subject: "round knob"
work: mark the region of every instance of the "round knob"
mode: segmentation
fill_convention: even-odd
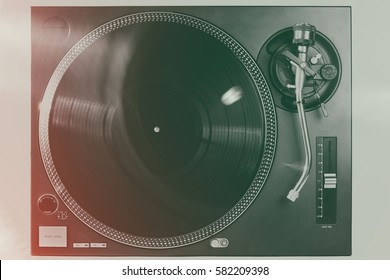
[[[326,64],[321,67],[320,74],[325,80],[332,80],[336,78],[338,73],[337,67],[331,64]]]
[[[46,20],[46,21],[43,26],[43,32],[45,36],[45,37],[50,43],[57,44],[61,44],[65,42],[69,38],[70,34],[70,27],[67,21],[64,19],[60,17],[55,16]]]
[[[42,213],[48,215],[52,214],[56,212],[58,208],[58,202],[57,198],[53,195],[49,194],[44,194],[46,195],[42,195],[38,200],[38,207]]]

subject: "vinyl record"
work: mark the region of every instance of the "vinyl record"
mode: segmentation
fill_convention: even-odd
[[[250,55],[230,36],[211,24],[191,16],[166,12],[145,12],[122,17],[104,24],[81,39],[64,57],[54,72],[44,94],[40,109],[39,136],[42,160],[54,189],[69,209],[85,224],[99,233],[119,242],[137,247],[164,248],[181,246],[204,239],[227,227],[249,207],[262,188],[272,165],[276,142],[276,118],[273,100],[260,70]]]

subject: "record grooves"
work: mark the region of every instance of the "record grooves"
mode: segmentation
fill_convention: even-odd
[[[238,218],[253,201],[261,189],[271,167],[276,145],[276,119],[272,98],[260,70],[249,54],[234,39],[218,28],[206,22],[190,16],[166,12],[146,12],[122,17],[102,25],[86,36],[72,48],[57,67],[45,92],[40,112],[39,135],[41,152],[46,171],[56,192],[71,211],[82,221],[97,232],[119,242],[139,247],[156,248],[178,247],[204,239],[221,230]],[[235,90],[241,95],[230,104],[221,103],[222,96]]]
[[[31,7],[31,254],[42,256],[346,256],[351,254],[352,127],[351,19],[351,7],[231,6],[133,6],[103,7]]]

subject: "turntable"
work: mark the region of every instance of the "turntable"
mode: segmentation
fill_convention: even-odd
[[[150,256],[214,255],[239,256],[351,255],[351,125],[350,8],[345,7],[32,7],[32,137],[31,242],[33,255]]]

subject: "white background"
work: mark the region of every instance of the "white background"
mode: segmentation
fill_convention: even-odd
[[[390,77],[390,61],[389,56],[390,34],[389,13],[390,3],[384,0],[356,1],[235,1],[228,0],[212,1],[121,1],[117,0],[107,1],[96,0],[92,1],[83,0],[79,1],[28,1],[0,0],[0,259],[31,259],[30,252],[30,71],[30,6],[43,5],[68,5],[72,6],[83,5],[182,5],[187,4],[210,5],[314,5],[327,6],[331,5],[352,6],[353,88],[353,256],[340,259],[356,260],[360,259],[371,260],[383,259],[390,260],[390,163],[390,91],[389,87]],[[238,262],[245,264],[246,260],[242,259]]]

